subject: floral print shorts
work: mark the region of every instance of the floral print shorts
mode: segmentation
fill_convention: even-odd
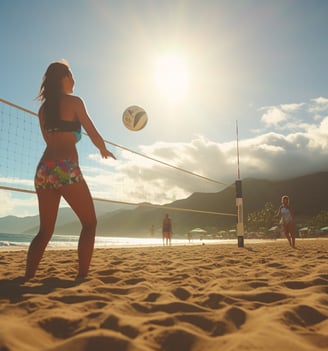
[[[77,162],[72,160],[57,160],[55,161],[40,161],[37,167],[34,181],[36,189],[57,189],[65,185],[73,184],[82,181],[83,177],[80,169]]]

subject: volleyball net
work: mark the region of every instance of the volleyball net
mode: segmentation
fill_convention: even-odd
[[[236,206],[234,196],[234,187],[200,173],[195,172],[181,167],[181,159],[179,165],[169,162],[165,159],[151,154],[152,149],[144,145],[138,151],[105,139],[107,146],[116,156],[117,160],[102,159],[98,150],[92,143],[87,134],[83,133],[83,137],[77,145],[81,169],[95,201],[110,204],[119,208],[126,206],[156,208],[171,212],[179,212],[182,219],[191,215],[200,218],[205,215],[208,220],[209,225],[218,229],[229,226],[233,227],[236,223]],[[34,178],[35,170],[45,146],[39,126],[39,121],[36,113],[8,101],[0,99],[0,193],[11,192],[34,194]],[[227,211],[223,210],[228,207],[223,204],[208,204],[202,200],[202,194],[212,194],[225,191],[230,203]],[[204,217],[200,222],[204,223]],[[189,201],[185,201],[188,197]]]

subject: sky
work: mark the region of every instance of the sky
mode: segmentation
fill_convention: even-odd
[[[118,161],[100,160],[96,147],[78,145],[81,165],[94,196],[136,202],[168,203],[177,199],[185,198],[195,191],[218,192],[237,180],[236,123],[238,127],[240,177],[280,180],[328,170],[328,45],[328,2],[324,0],[212,0],[119,0],[57,0],[2,0],[0,4],[1,68],[0,97],[37,113],[40,104],[35,100],[45,70],[51,62],[66,59],[69,63],[76,82],[74,94],[83,98],[91,117],[104,139],[218,182],[209,182],[149,160],[135,157],[130,153],[108,145],[116,154]],[[38,214],[35,196],[0,190],[0,217],[11,214],[19,216]],[[144,107],[149,121],[143,130],[136,132],[126,129],[122,122],[122,113],[130,104]],[[20,171],[20,185],[29,189],[33,186],[34,163],[30,168]],[[0,174],[0,185],[8,186],[7,174]],[[35,151],[35,163],[41,155],[43,146],[40,141],[40,150]],[[14,158],[20,163],[19,151]]]

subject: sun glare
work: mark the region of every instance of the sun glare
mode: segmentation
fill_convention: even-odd
[[[190,79],[190,75],[187,63],[182,56],[174,55],[164,55],[156,59],[154,76],[156,85],[160,94],[171,103],[177,103],[182,101],[187,95],[189,89]]]

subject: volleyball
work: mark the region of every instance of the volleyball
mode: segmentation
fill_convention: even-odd
[[[127,129],[134,131],[138,131],[144,128],[148,121],[148,117],[146,111],[142,108],[138,106],[131,106],[124,110],[122,118],[123,122],[123,123]]]

